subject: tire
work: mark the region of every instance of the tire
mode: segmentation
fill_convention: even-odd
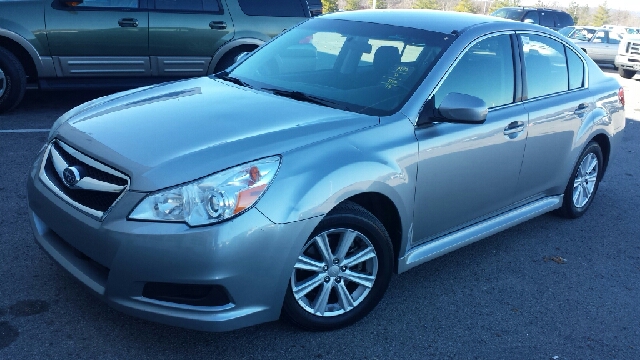
[[[559,211],[560,215],[564,217],[573,219],[582,216],[587,210],[594,198],[603,174],[604,168],[603,155],[600,147],[596,142],[592,141],[587,144],[573,170],[572,175],[566,188],[563,197],[563,204]]]
[[[620,67],[619,66],[618,71],[619,74],[622,78],[629,79],[633,78],[636,73],[636,71],[624,69]]]
[[[295,325],[306,330],[315,331],[333,330],[353,324],[371,312],[383,296],[388,286],[391,276],[394,262],[392,245],[389,235],[379,220],[363,207],[351,202],[345,202],[336,207],[320,222],[305,244],[301,251],[291,276],[283,305],[283,315]]]
[[[23,98],[26,88],[26,74],[23,67],[15,55],[4,48],[0,47],[0,113],[7,112],[11,110],[17,106]]]
[[[253,51],[257,47],[248,46],[239,46],[230,50],[225,54],[221,58],[215,66],[214,73],[217,73],[227,69],[235,63],[236,59],[241,53],[245,52],[249,52]]]

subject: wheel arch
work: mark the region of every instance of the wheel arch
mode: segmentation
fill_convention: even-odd
[[[33,57],[34,49],[30,51],[26,48],[24,43],[16,41],[13,37],[8,37],[6,31],[2,31],[0,28],[0,47],[2,47],[14,54],[23,67],[25,71],[27,76],[31,82],[38,78],[38,69]]]
[[[393,246],[394,256],[394,271],[397,271],[397,260],[399,257],[402,239],[402,224],[398,209],[393,201],[388,197],[380,193],[374,192],[365,192],[350,197],[344,200],[353,202],[361,206],[371,213],[382,223],[390,238]]]
[[[218,50],[214,55],[207,71],[208,74],[213,74],[218,63],[226,54],[239,48],[244,48],[254,50],[266,42],[260,39],[252,38],[238,38],[230,41],[221,46]]]
[[[611,149],[611,145],[609,137],[603,133],[601,133],[594,136],[587,144],[592,141],[595,141],[600,147],[602,151],[603,157],[603,173],[607,170]]]

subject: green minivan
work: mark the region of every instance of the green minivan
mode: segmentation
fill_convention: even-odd
[[[133,87],[180,78],[208,75],[227,68],[240,53],[251,51],[290,27],[308,18],[322,13],[321,0],[1,0],[0,5],[0,113],[13,109],[21,100],[27,87],[45,89],[98,88],[122,88]]]

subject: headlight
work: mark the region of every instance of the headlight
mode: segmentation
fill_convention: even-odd
[[[279,167],[281,157],[270,157],[241,165],[212,175],[188,184],[165,190],[149,195],[140,202],[129,216],[130,219],[170,222],[185,222],[191,226],[211,224],[228,219],[252,207],[261,196],[273,179]]]

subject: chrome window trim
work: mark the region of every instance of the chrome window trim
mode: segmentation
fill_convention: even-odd
[[[47,145],[42,160],[39,173],[39,177],[43,184],[57,196],[73,207],[97,219],[97,220],[102,221],[119,200],[122,198],[129,188],[130,182],[129,177],[83,154],[59,140],[55,139]],[[54,144],[57,144],[75,158],[92,167],[120,178],[126,181],[126,185],[120,188],[121,193],[109,208],[104,212],[93,209],[83,205],[73,200],[57,188],[49,178],[45,171],[45,167],[50,155],[58,155],[52,160],[57,171],[59,172],[58,167],[55,162],[63,161],[53,147]],[[107,184],[111,187],[103,192],[115,192],[112,184]]]
[[[460,52],[456,58],[451,64],[432,91],[426,99],[425,104],[432,98],[439,89],[444,82],[448,77],[453,68],[457,65],[461,58],[466,54],[468,50],[476,44],[481,41],[489,38],[503,35],[507,35],[509,36],[515,34],[516,32],[512,30],[506,31],[500,31],[485,35],[481,37],[477,38],[471,42]],[[493,107],[488,109],[490,111],[512,106],[521,102],[516,101],[512,101],[514,102]],[[515,66],[514,64],[514,85],[515,83]],[[515,88],[514,90],[514,99],[515,97]]]

